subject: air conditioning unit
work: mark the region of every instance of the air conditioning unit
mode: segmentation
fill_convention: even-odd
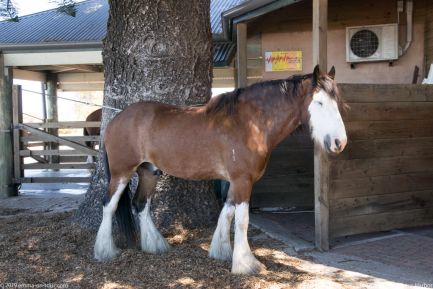
[[[398,23],[393,24],[375,25],[366,26],[348,27],[346,29],[346,61],[350,63],[377,61],[392,61],[398,59],[399,55],[398,49]]]

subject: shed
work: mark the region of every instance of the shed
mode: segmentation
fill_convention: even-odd
[[[274,152],[264,177],[254,188],[252,206],[292,209],[314,209],[316,247],[323,249],[329,248],[329,241],[339,237],[362,233],[433,224],[433,155],[430,149],[433,143],[433,88],[429,85],[419,85],[427,74],[431,61],[432,34],[431,13],[433,5],[430,1],[419,0],[407,1],[368,1],[314,0],[310,1],[272,1],[252,8],[250,1],[223,13],[223,24],[225,36],[237,38],[238,83],[242,85],[261,79],[283,78],[291,75],[311,72],[313,66],[319,62],[324,69],[327,63],[336,67],[336,78],[342,94],[351,108],[345,116],[349,142],[345,151],[339,156],[328,156],[315,149],[308,136],[308,132],[289,137]],[[272,63],[280,55],[292,60],[285,63]]]

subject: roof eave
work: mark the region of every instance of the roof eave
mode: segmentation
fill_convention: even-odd
[[[102,49],[102,41],[87,41],[85,42],[66,42],[62,43],[57,42],[37,43],[16,43],[10,44],[0,43],[0,51],[5,52],[19,51],[34,50],[44,50],[63,49],[61,50],[68,49]]]
[[[251,20],[283,7],[302,1],[303,0],[251,0],[243,3],[226,11],[221,14],[223,35],[224,39],[230,41],[234,41],[236,32],[236,28],[234,24]]]

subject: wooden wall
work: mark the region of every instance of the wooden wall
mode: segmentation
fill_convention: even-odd
[[[314,206],[314,163],[313,159],[314,155],[313,144],[309,134],[309,130],[306,129],[301,131],[297,131],[286,139],[273,151],[266,171],[261,180],[254,185],[251,202],[251,207],[275,207],[305,209],[312,209]]]
[[[409,85],[376,85],[340,84],[340,90],[351,107],[345,118],[349,140],[347,148],[340,156],[331,158],[331,174],[329,198],[329,226],[331,238],[340,236],[399,228],[433,224],[433,86]]]
[[[433,1],[428,1],[426,13],[426,17],[425,36],[425,46],[426,66],[426,72],[428,73],[430,66],[433,62]]]
[[[373,62],[356,64],[354,70],[346,60],[346,27],[352,26],[397,23],[397,0],[384,0],[380,1],[370,0],[329,0],[328,19],[328,66],[335,65],[337,72],[337,80],[341,83],[404,83],[408,84],[412,83],[415,66],[419,67],[421,76],[423,75],[425,59],[424,55],[425,23],[426,6],[427,0],[414,0],[414,13],[413,42],[405,55],[393,62],[393,66],[389,66],[388,62]],[[301,50],[303,54],[303,70],[295,72],[264,72],[264,61],[262,65],[263,79],[276,79],[286,77],[293,74],[299,74],[310,73],[314,66],[312,62],[312,1],[299,1],[294,4],[267,14],[247,24],[250,35],[261,35],[262,43],[262,58],[267,51],[291,50]],[[405,39],[406,13],[400,13],[400,43],[404,46]],[[422,77],[418,77],[420,82]]]

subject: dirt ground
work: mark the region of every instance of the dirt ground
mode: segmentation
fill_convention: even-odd
[[[70,222],[72,212],[56,213],[36,213],[21,209],[0,209],[0,288],[37,285],[41,288],[296,288],[311,277],[307,272],[297,269],[298,260],[281,252],[282,243],[268,238],[256,229],[250,230],[251,247],[258,259],[266,265],[268,271],[256,276],[238,276],[230,274],[230,263],[217,261],[207,257],[207,250],[211,239],[212,229],[194,230],[167,237],[173,248],[167,253],[162,255],[154,255],[131,249],[124,249],[119,257],[110,263],[98,263],[93,258],[93,245],[96,231],[84,229]]]
[[[282,288],[311,289],[343,289],[374,288],[389,289],[412,288],[433,288],[430,275],[421,274],[416,270],[405,275],[406,269],[386,266],[383,263],[336,252],[323,252],[296,253],[285,244],[250,226],[249,239],[252,250],[259,260],[266,265],[267,270],[256,276],[239,276],[230,273],[231,264],[207,258],[208,250],[214,228],[200,229],[189,231],[179,230],[177,235],[167,237],[172,248],[168,253],[161,255],[148,254],[136,249],[123,249],[118,257],[110,263],[98,263],[93,258],[93,245],[96,234],[94,230],[85,229],[71,223],[71,218],[81,197],[50,195],[30,195],[0,200],[0,289],[9,288],[98,288],[106,289],[123,288],[227,288],[277,289]],[[344,250],[352,250],[350,246]]]

